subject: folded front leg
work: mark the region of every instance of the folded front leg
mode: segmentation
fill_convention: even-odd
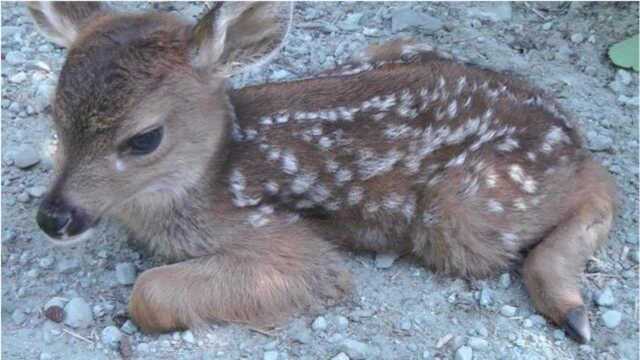
[[[210,321],[225,321],[247,323],[256,326],[274,325],[296,310],[328,300],[334,300],[343,296],[350,287],[349,274],[342,269],[339,255],[329,243],[315,235],[301,223],[288,225],[266,226],[258,229],[249,236],[241,238],[212,255],[175,264],[154,268],[142,273],[135,284],[129,306],[129,313],[137,324],[146,332],[162,332],[201,326]]]

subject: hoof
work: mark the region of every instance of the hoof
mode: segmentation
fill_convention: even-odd
[[[567,314],[564,324],[564,329],[567,335],[579,343],[584,344],[590,341],[591,337],[591,330],[587,314],[586,308],[581,305],[570,310]]]

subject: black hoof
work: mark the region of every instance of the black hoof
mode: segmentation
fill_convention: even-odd
[[[568,312],[564,324],[564,329],[567,335],[579,343],[584,344],[590,341],[591,337],[591,330],[587,314],[586,308],[582,305],[572,309]]]

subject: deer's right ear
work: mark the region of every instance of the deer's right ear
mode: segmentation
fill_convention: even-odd
[[[204,73],[215,73],[228,76],[241,71],[245,71],[248,67],[262,64],[278,52],[289,31],[293,10],[293,2],[239,2],[215,3],[211,9],[198,22],[192,29],[189,44],[192,51],[192,64],[195,69]]]
[[[78,33],[89,18],[106,8],[101,2],[29,2],[27,5],[30,13],[41,33],[48,39],[58,45],[64,47],[69,47],[77,37]]]

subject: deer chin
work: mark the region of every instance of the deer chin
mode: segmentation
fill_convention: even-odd
[[[90,228],[85,231],[79,234],[71,236],[65,234],[59,238],[54,238],[46,235],[47,240],[53,244],[57,246],[69,246],[77,244],[85,241],[93,237],[94,232],[94,228]]]

